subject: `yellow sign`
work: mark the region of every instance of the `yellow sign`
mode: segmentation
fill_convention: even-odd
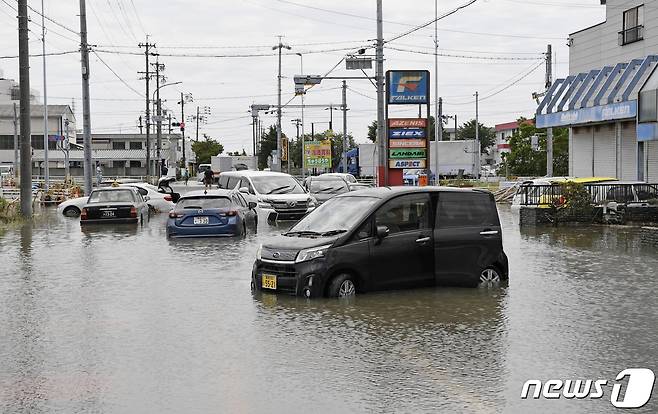
[[[281,138],[282,142],[281,160],[284,161],[288,161],[289,144],[288,139],[287,137],[283,137]]]
[[[305,151],[306,166],[309,168],[331,168],[332,162],[332,156],[331,141],[315,141],[305,143]]]

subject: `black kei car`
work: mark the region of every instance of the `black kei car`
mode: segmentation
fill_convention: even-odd
[[[252,289],[310,297],[345,297],[368,291],[441,285],[493,286],[508,280],[508,260],[503,250],[501,228],[493,195],[485,190],[433,187],[379,187],[340,195],[329,200],[305,217],[285,233],[260,246],[252,273]]]

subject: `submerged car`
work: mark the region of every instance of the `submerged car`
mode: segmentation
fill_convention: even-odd
[[[508,279],[508,260],[503,250],[501,228],[493,194],[485,190],[435,187],[380,187],[342,194],[326,202],[300,221],[287,232],[260,246],[252,273],[252,289],[310,297],[342,297],[375,290],[440,285],[492,286]]]
[[[219,187],[228,190],[238,189],[247,201],[257,203],[257,210],[259,218],[270,223],[282,220],[299,220],[316,207],[316,201],[302,186],[295,178],[288,174],[268,171],[249,171],[232,171],[222,172],[219,177]]]
[[[322,176],[310,177],[305,181],[306,187],[310,194],[317,200],[318,204],[321,204],[334,197],[340,194],[346,193],[350,191],[350,185],[340,177],[332,176]]]
[[[256,204],[248,202],[238,191],[222,190],[213,190],[209,191],[196,191],[185,194],[178,202],[174,208],[169,214],[166,231],[168,237],[176,238],[191,237],[228,237],[246,235],[248,227],[256,228],[258,218],[255,210]]]
[[[148,196],[143,197],[136,189],[125,187],[111,187],[107,188],[96,189],[92,191],[86,203],[81,209],[80,222],[81,225],[118,223],[139,223],[144,224],[144,222],[150,220],[150,206],[147,204]]]

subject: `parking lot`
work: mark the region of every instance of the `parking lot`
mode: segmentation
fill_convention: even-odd
[[[165,236],[166,213],[155,217],[143,227],[101,226],[82,232],[77,218],[61,217],[51,208],[36,223],[8,230],[0,238],[0,412],[267,412],[273,404],[280,411],[300,412],[300,407],[313,407],[316,412],[497,412],[506,411],[547,412],[608,412],[610,400],[520,400],[521,386],[529,379],[611,379],[625,367],[654,367],[658,356],[658,311],[652,306],[658,283],[654,275],[658,262],[654,249],[640,245],[634,228],[592,227],[519,229],[508,207],[501,206],[500,214],[504,229],[504,246],[510,261],[510,286],[498,289],[437,288],[367,294],[348,300],[298,298],[250,293],[250,275],[258,244],[288,227],[261,225],[258,232],[239,239],[168,240]],[[656,411],[655,399],[644,409]]]

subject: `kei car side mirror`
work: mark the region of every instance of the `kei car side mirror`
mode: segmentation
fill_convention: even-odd
[[[257,207],[257,203],[255,202],[249,202],[248,205],[249,208],[253,210],[254,209]]]
[[[246,187],[240,187],[239,190],[239,192],[245,194],[249,194],[249,189]]]
[[[388,236],[390,232],[389,228],[386,226],[377,226],[376,229],[376,234],[377,238],[381,240],[382,239]]]

